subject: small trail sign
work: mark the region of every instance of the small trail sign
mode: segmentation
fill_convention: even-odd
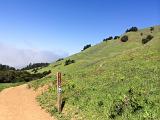
[[[62,108],[62,99],[61,94],[62,90],[61,85],[61,73],[59,72],[57,72],[57,102],[58,112],[60,113],[62,109],[61,106]]]

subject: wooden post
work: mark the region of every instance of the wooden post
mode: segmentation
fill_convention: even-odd
[[[61,86],[61,73],[59,72],[57,72],[57,102],[58,112],[60,113],[62,108],[61,107],[62,103],[61,92],[62,91]]]

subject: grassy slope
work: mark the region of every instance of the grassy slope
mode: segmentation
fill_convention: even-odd
[[[30,85],[35,88],[48,84],[53,83],[54,87],[51,87],[48,92],[43,93],[38,99],[42,107],[48,110],[52,114],[56,115],[60,119],[71,119],[71,118],[87,120],[96,120],[94,119],[103,120],[110,119],[110,117],[114,117],[116,119],[128,119],[132,120],[143,119],[160,119],[160,80],[160,49],[159,45],[160,41],[160,26],[157,26],[153,32],[151,33],[149,29],[144,29],[137,32],[131,32],[126,34],[129,36],[129,41],[125,43],[120,42],[120,40],[115,40],[111,41],[103,42],[75,55],[68,57],[68,58],[76,60],[76,63],[64,67],[64,62],[65,60],[52,64],[48,67],[41,70],[40,72],[50,69],[52,70],[52,75],[43,79],[31,82]],[[63,97],[65,104],[62,115],[57,114],[55,106],[56,102],[56,83],[54,74],[58,71],[60,71],[64,74],[63,79]],[[155,36],[150,42],[145,45],[142,45],[141,40],[148,34]],[[143,32],[143,36],[139,35]]]

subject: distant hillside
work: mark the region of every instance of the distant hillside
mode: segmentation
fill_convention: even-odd
[[[40,67],[46,67],[50,64],[48,63],[34,63],[32,64],[31,62],[30,64],[20,70],[28,70]]]
[[[15,68],[7,65],[4,65],[0,64],[0,70],[15,70]]]
[[[125,33],[120,36],[116,37],[116,39],[109,37],[109,39],[102,40],[102,42],[94,46],[90,46],[85,49],[81,52],[51,64],[48,66],[38,71],[42,72],[50,69],[52,72],[51,76],[46,77],[36,81],[33,81],[28,85],[35,88],[45,85],[49,85],[53,82],[53,86],[49,88],[49,90],[45,92],[37,98],[41,106],[52,114],[56,115],[59,120],[64,119],[68,120],[73,119],[80,120],[108,120],[112,119],[119,120],[156,120],[160,119],[160,60],[160,26],[156,26],[138,30],[134,29],[135,31],[128,29]],[[56,104],[56,97],[57,93],[56,88],[56,79],[55,75],[57,71],[62,72],[63,76],[62,88],[63,90],[63,99],[64,107],[61,115],[57,113]]]
[[[38,63],[36,64],[31,65],[31,64],[23,70],[18,70],[13,67],[7,66],[9,65],[4,65],[0,64],[0,84],[3,83],[10,83],[25,82],[30,82],[28,81],[39,79],[51,73],[51,71],[50,70],[46,71],[41,72],[43,73],[37,73],[36,75],[36,72],[33,73],[35,74],[31,74],[30,72],[24,70],[27,69],[28,67],[28,69],[31,68],[37,68],[34,71],[38,71],[38,68],[37,67],[41,66],[42,67],[50,65],[47,63]],[[0,86],[1,88],[1,84]]]

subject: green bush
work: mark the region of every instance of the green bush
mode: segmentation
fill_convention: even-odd
[[[50,69],[49,71],[44,71],[43,73],[31,74],[29,72],[20,70],[20,71],[9,70],[7,71],[0,71],[0,83],[12,83],[21,82],[25,82],[23,81],[28,82],[34,80],[39,79],[46,76],[47,75],[51,73]]]
[[[119,36],[115,36],[114,39],[119,39],[120,37]]]
[[[64,60],[64,58],[59,58],[56,62]]]
[[[153,37],[152,35],[148,35],[147,37],[142,39],[142,44],[145,44],[154,38]]]
[[[128,32],[137,32],[138,30],[138,28],[136,27],[131,27],[131,28],[126,30],[126,34]]]
[[[15,68],[13,67],[7,66],[9,65],[4,65],[0,64],[0,70],[15,70]]]
[[[122,36],[121,41],[123,42],[127,42],[128,41],[128,37],[129,36],[126,35]]]
[[[107,38],[102,41],[112,40],[114,38],[111,36]]]
[[[43,74],[45,76],[51,73],[51,70],[47,71],[44,71]]]
[[[154,27],[150,27],[150,30],[151,32],[154,31]]]
[[[32,71],[32,72],[37,73],[38,72],[38,68],[34,68]]]
[[[91,48],[91,44],[87,44],[89,45],[84,46],[83,50],[81,51],[83,51],[89,48],[90,46]]]
[[[112,119],[114,119],[119,116],[121,116],[123,113],[127,113],[129,110],[131,114],[133,114],[139,111],[144,109],[144,106],[148,104],[146,101],[148,101],[147,98],[145,98],[143,94],[139,92],[140,93],[138,93],[134,91],[132,90],[134,89],[129,89],[127,93],[123,99],[119,100],[115,100],[112,107],[110,109],[110,113],[109,117]]]
[[[46,67],[50,64],[48,63],[33,63],[35,64],[30,63],[30,64],[20,70],[27,70],[36,68],[41,67]]]
[[[65,64],[65,66],[70,64],[75,63],[75,60],[72,60],[68,59],[67,61],[66,59],[64,66]]]

